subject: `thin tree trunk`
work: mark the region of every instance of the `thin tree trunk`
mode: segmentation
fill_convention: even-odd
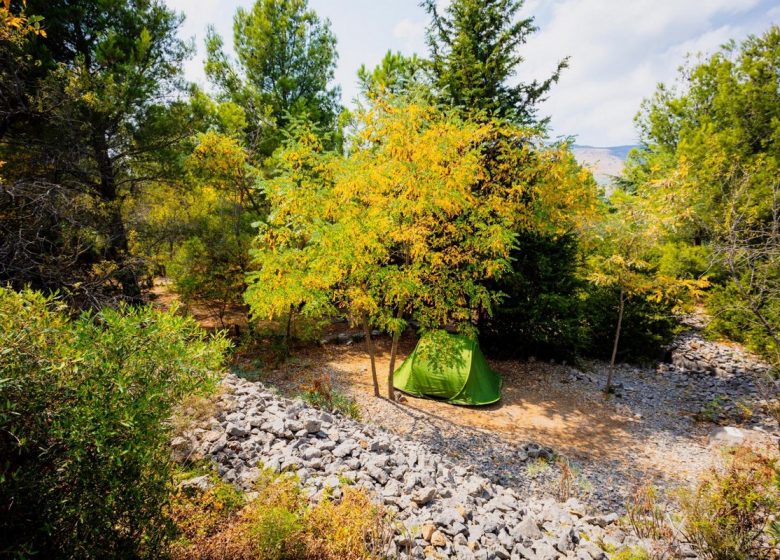
[[[613,372],[615,364],[621,330],[625,299],[625,293],[623,289],[620,290],[619,312],[613,347],[608,373],[607,382],[604,390],[606,394],[609,393],[611,389]]]
[[[376,368],[374,347],[371,336],[371,332],[367,317],[364,315],[362,320],[366,339],[367,346],[370,358],[374,395],[375,397],[379,397],[380,393]]]
[[[393,377],[398,346],[399,340],[401,334],[400,330],[396,330],[393,334],[390,357],[387,383],[388,381],[388,396],[390,400],[394,400],[395,396],[393,382]],[[400,303],[396,315],[396,319],[401,319],[403,314],[403,307]]]

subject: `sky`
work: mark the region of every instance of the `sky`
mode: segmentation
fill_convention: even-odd
[[[521,17],[533,16],[538,29],[521,51],[525,61],[518,69],[517,80],[543,79],[550,74],[559,60],[570,56],[569,66],[540,109],[540,115],[550,115],[552,136],[574,136],[577,143],[596,146],[633,145],[637,140],[633,120],[643,98],[650,96],[659,82],[671,83],[688,54],[710,53],[730,39],[741,40],[751,34],[761,34],[773,23],[780,23],[780,0],[526,0]],[[309,0],[309,4],[321,17],[329,19],[338,42],[339,59],[334,81],[341,86],[343,103],[349,105],[357,92],[356,70],[363,64],[373,68],[389,50],[426,55],[425,28],[429,18],[416,0]],[[232,20],[237,7],[250,7],[254,0],[165,0],[168,5],[186,16],[179,33],[184,39],[194,38],[198,53],[184,65],[186,78],[207,86],[203,70],[204,42],[207,25],[213,25],[228,47],[232,44]],[[438,0],[444,6],[448,0]]]

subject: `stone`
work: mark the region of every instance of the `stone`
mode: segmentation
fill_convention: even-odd
[[[320,431],[321,427],[321,421],[311,418],[304,420],[303,427],[308,433],[315,433]]]
[[[179,488],[187,490],[192,490],[205,491],[214,486],[214,484],[208,475],[201,475],[183,481],[178,484]]]
[[[370,477],[383,486],[388,480],[388,476],[385,471],[378,467],[373,465],[369,465],[366,470],[366,471]]]
[[[209,449],[208,454],[215,455],[220,452],[226,447],[227,443],[227,438],[225,434],[222,434],[219,439],[214,442]]]
[[[586,517],[584,520],[586,523],[597,526],[603,528],[614,523],[618,521],[619,517],[616,513],[611,513],[603,516],[598,516]]]
[[[430,542],[433,534],[436,530],[435,524],[427,523],[422,526],[421,531],[421,536],[425,541]]]
[[[545,541],[539,541],[541,542],[534,543],[533,547],[536,554],[536,558],[539,560],[557,560],[560,555],[558,551],[549,543]]]
[[[572,534],[569,532],[564,532],[559,535],[557,542],[556,541],[555,548],[562,553],[565,553],[569,551],[574,549],[575,543],[572,538]]]
[[[733,426],[728,426],[724,427],[719,427],[714,429],[709,433],[708,438],[710,445],[733,447],[738,446],[745,442],[746,436],[745,431]]]
[[[269,432],[278,437],[285,437],[287,431],[284,420],[278,418],[274,418],[270,423],[267,428]]]
[[[433,546],[439,547],[443,547],[447,545],[447,540],[444,534],[436,529],[431,536],[430,541]]]
[[[187,438],[181,437],[176,437],[171,440],[170,444],[173,459],[178,462],[185,462],[193,452],[192,442]]]
[[[433,500],[436,496],[437,492],[436,488],[432,487],[425,487],[414,491],[411,498],[414,503],[420,506],[427,504]]]
[[[229,374],[224,381],[228,394],[218,399],[221,409],[214,417],[193,428],[183,439],[171,441],[171,451],[191,448],[212,461],[222,479],[250,491],[261,468],[295,473],[303,484],[302,495],[316,503],[326,496],[341,497],[344,483],[364,488],[393,515],[398,524],[407,528],[393,536],[387,549],[397,558],[463,558],[508,560],[558,558],[589,560],[601,557],[591,549],[594,542],[621,543],[626,538],[620,526],[609,527],[618,516],[584,517],[585,506],[572,499],[561,505],[550,499],[529,498],[557,475],[555,466],[533,479],[524,478],[524,468],[519,462],[526,454],[544,458],[553,451],[536,444],[517,446],[495,442],[495,456],[506,458],[507,471],[499,472],[489,456],[471,465],[454,463],[441,450],[466,445],[458,440],[443,445],[435,437],[426,445],[407,436],[398,436],[371,425],[364,425],[340,415],[319,411],[298,400],[284,399],[265,390],[261,384],[248,383]],[[186,483],[197,489],[210,483],[208,476]],[[604,484],[598,486],[600,496],[610,496],[616,489]],[[643,390],[639,381],[631,383],[638,393]],[[530,481],[530,489],[520,485]],[[636,541],[627,540],[626,547]]]
[[[513,528],[512,533],[520,536],[534,540],[541,539],[542,533],[535,518],[534,518],[532,514],[528,514]]]
[[[314,459],[320,458],[322,455],[322,451],[316,447],[309,447],[301,453],[301,457],[305,460],[310,461]]]
[[[332,453],[335,457],[342,458],[352,453],[354,449],[358,447],[354,441],[351,440],[347,440],[333,449]]]
[[[236,437],[245,437],[248,433],[246,429],[237,425],[230,423],[229,422],[225,430],[227,434]]]

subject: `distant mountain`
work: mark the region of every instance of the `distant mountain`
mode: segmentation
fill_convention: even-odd
[[[572,150],[576,159],[581,165],[590,169],[598,183],[603,186],[609,192],[613,182],[613,177],[618,176],[622,173],[625,160],[632,149],[638,147],[635,145],[626,145],[607,147],[597,147],[573,144]]]

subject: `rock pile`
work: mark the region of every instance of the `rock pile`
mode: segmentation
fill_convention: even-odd
[[[773,431],[776,426],[768,411],[780,390],[780,384],[769,375],[771,366],[740,348],[706,340],[697,331],[688,331],[680,335],[670,348],[671,363],[659,364],[658,371],[675,379],[679,384],[689,386],[692,390],[690,396],[691,404],[698,404],[709,420],[721,422],[726,421],[737,421],[749,426],[754,426]]]
[[[770,366],[738,347],[729,346],[706,340],[694,330],[680,334],[670,348],[671,363],[676,366],[692,374],[705,375],[712,375],[724,379],[737,376],[744,377],[751,375],[764,375],[769,372]]]
[[[560,504],[551,498],[522,500],[514,490],[491,483],[467,466],[456,465],[421,444],[357,422],[307,406],[303,401],[282,398],[260,385],[229,375],[224,382],[229,391],[221,397],[222,411],[208,423],[171,442],[177,458],[211,457],[223,479],[249,491],[261,467],[297,473],[312,500],[319,500],[326,492],[338,497],[344,484],[363,486],[392,513],[399,526],[388,556],[401,558],[538,559],[570,558],[584,560],[607,558],[604,550],[637,543],[616,525],[617,515],[590,516],[574,498]],[[550,451],[532,444],[521,450],[524,454],[542,456]],[[198,486],[202,481],[194,479],[187,484]]]

